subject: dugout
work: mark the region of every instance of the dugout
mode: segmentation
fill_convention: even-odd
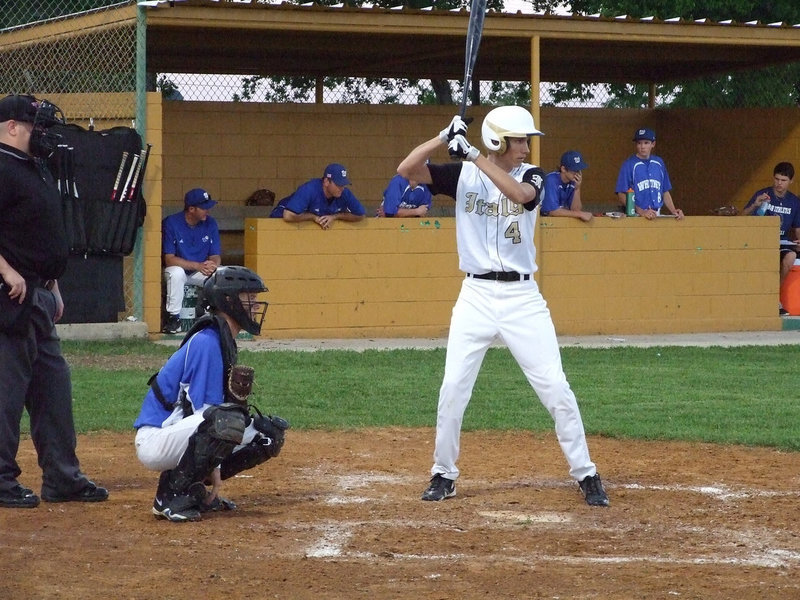
[[[147,93],[149,73],[182,73],[338,76],[434,77],[460,80],[463,74],[464,37],[468,18],[466,11],[450,11],[229,3],[189,0],[183,2],[123,3],[100,13],[81,15],[5,32],[0,40],[0,54],[26,64],[30,54],[48,46],[56,56],[59,44],[100,32],[134,28],[136,93],[71,90],[60,96],[44,83],[31,91],[54,98],[71,118],[88,121],[103,102],[124,100],[131,109],[113,109],[113,119],[132,118],[153,150],[145,188],[148,210],[139,247],[140,267],[133,270],[131,286],[140,286],[140,315],[156,332],[160,307],[160,208],[179,203],[187,186],[201,185],[224,202],[241,204],[253,190],[268,186],[280,198],[333,159],[349,166],[356,193],[373,209],[397,163],[410,148],[436,131],[455,109],[451,106],[276,104],[165,101],[160,94]],[[773,163],[788,159],[800,165],[800,113],[796,107],[776,109],[588,109],[538,106],[539,81],[645,82],[649,84],[800,61],[800,29],[786,24],[745,24],[570,16],[489,13],[486,22],[474,79],[531,80],[534,117],[546,136],[535,140],[531,160],[552,169],[564,148],[579,147],[591,165],[584,184],[584,201],[601,206],[614,200],[611,192],[620,161],[631,152],[630,132],[646,125],[659,132],[659,152],[668,162],[678,203],[691,218],[723,204],[742,205],[752,191],[770,181]],[[724,321],[732,329],[781,327],[766,307],[757,325]],[[240,243],[246,255],[244,217],[240,235],[233,229],[229,244]],[[713,157],[715,192],[708,193],[709,157]],[[473,107],[468,112],[481,119],[487,107]],[[726,216],[706,226],[725,229]],[[627,238],[646,245],[649,241],[641,234]],[[269,240],[258,241],[266,253],[270,256]],[[320,331],[312,327],[303,336],[312,337]],[[777,264],[773,283],[777,298]],[[19,86],[9,78],[9,90]]]

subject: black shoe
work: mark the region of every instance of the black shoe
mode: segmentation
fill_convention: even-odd
[[[593,476],[587,476],[578,483],[587,503],[592,506],[609,506],[609,501],[598,473]]]
[[[53,494],[42,491],[42,499],[48,502],[56,503],[63,502],[99,502],[107,500],[109,495],[107,489],[97,486],[94,482],[88,481],[86,486],[79,491],[68,494]]]
[[[0,491],[0,507],[13,508],[34,508],[38,506],[40,502],[40,498],[30,489],[19,484],[8,490]]]
[[[181,330],[181,324],[180,320],[179,315],[168,315],[163,326],[162,331],[163,333],[172,334],[178,334]]]
[[[157,492],[152,509],[153,514],[158,518],[162,518],[172,522],[179,522],[198,521],[202,520],[200,507],[204,501],[206,496],[206,490],[204,485],[200,482],[195,482],[190,486],[188,491],[184,494],[175,495],[168,493],[161,493]]]
[[[789,315],[789,312],[783,308],[781,307],[779,307],[779,315],[781,316],[785,316]]]
[[[455,484],[454,480],[448,479],[439,474],[432,476],[429,486],[422,495],[422,500],[427,501],[439,501],[456,496]]]

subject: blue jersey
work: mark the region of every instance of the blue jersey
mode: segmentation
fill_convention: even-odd
[[[193,227],[186,222],[183,211],[166,217],[162,222],[162,254],[171,254],[186,260],[198,262],[203,262],[210,256],[221,254],[220,236],[216,220],[209,215],[205,221],[200,221]]]
[[[778,198],[775,193],[773,188],[769,187],[757,191],[753,195],[745,207],[746,208],[754,204],[756,197],[767,192],[770,198],[766,206],[765,216],[775,215],[780,217],[780,239],[783,241],[792,241],[791,237],[792,229],[796,228],[800,228],[800,198],[791,192],[787,191],[783,198]]]
[[[322,178],[317,178],[308,181],[300,186],[293,194],[281,200],[271,213],[269,217],[282,218],[285,208],[296,214],[308,212],[318,216],[329,215],[344,212],[349,212],[362,217],[365,213],[365,209],[349,188],[345,187],[340,198],[327,199],[323,191]]]
[[[659,157],[651,155],[649,159],[641,159],[634,154],[624,162],[620,170],[615,190],[618,193],[625,193],[630,189],[634,190],[635,205],[644,210],[651,209],[658,212],[663,204],[663,194],[671,190],[671,182],[664,161]]]
[[[544,195],[540,208],[540,213],[545,216],[551,212],[561,208],[571,209],[575,191],[575,186],[573,181],[563,183],[559,171],[550,172],[545,178]]]
[[[170,357],[157,375],[157,382],[167,402],[177,402],[183,389],[196,412],[205,405],[217,405],[223,403],[223,362],[219,334],[214,327],[206,327],[195,334]],[[144,398],[138,418],[135,420],[134,427],[150,426],[161,427],[164,422],[172,413],[163,406],[156,397],[151,388]]]
[[[420,184],[416,187],[412,189],[407,179],[397,173],[390,181],[383,195],[382,207],[386,217],[394,217],[397,213],[399,209],[412,209],[426,204],[430,208],[432,201],[432,197],[431,193],[426,185]]]

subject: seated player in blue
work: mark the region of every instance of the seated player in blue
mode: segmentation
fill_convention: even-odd
[[[200,287],[206,278],[214,272],[221,263],[221,242],[217,222],[209,213],[212,207],[217,204],[204,189],[196,188],[185,193],[183,211],[168,216],[162,220],[162,250],[166,288],[164,333],[176,333],[180,331],[180,314],[184,297],[184,285],[188,284]]]
[[[267,306],[258,296],[267,289],[258,275],[243,266],[219,267],[204,283],[201,297],[208,312],[200,318],[186,335],[180,347],[150,380],[150,386],[134,425],[136,429],[135,446],[138,459],[146,468],[161,472],[152,509],[154,516],[176,522],[201,520],[201,512],[236,508],[235,504],[218,496],[221,481],[278,455],[282,447],[288,423],[279,417],[264,416],[248,402],[253,380],[253,369],[237,364],[236,336],[242,329],[256,336],[260,333]],[[209,492],[206,487],[207,482],[213,486]],[[253,408],[257,416],[249,414]]]
[[[363,220],[366,212],[363,206],[351,191],[346,187],[351,183],[348,177],[346,168],[340,164],[334,163],[327,166],[322,177],[310,180],[300,186],[294,193],[280,201],[270,214],[271,218],[281,218],[290,224],[305,221],[314,221],[323,229],[329,229],[335,220],[354,222]]]
[[[376,213],[376,217],[424,217],[431,208],[432,196],[427,186],[407,179],[397,173],[390,181],[384,193],[382,202]]]
[[[780,283],[782,284],[798,257],[797,241],[800,237],[800,199],[788,189],[793,180],[795,171],[791,162],[780,162],[773,168],[773,186],[758,190],[754,193],[742,211],[742,215],[767,216],[780,216]],[[784,310],[780,306],[780,314],[786,314]]]
[[[636,214],[651,220],[657,218],[660,214],[662,205],[666,207],[670,214],[681,220],[684,216],[683,211],[675,207],[671,194],[671,182],[663,159],[652,154],[656,144],[656,136],[654,130],[643,128],[636,131],[633,138],[636,150],[635,154],[626,159],[621,167],[615,189],[621,208],[626,206],[626,194],[630,188],[634,193]]]
[[[559,169],[548,174],[545,179],[545,194],[539,209],[543,216],[555,216],[574,217],[586,222],[591,221],[593,217],[591,212],[583,211],[581,197],[582,171],[588,167],[579,151],[570,150],[564,153],[561,157]]]

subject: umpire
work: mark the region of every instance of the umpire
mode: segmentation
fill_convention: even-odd
[[[48,128],[64,121],[61,111],[52,104],[27,95],[11,95],[0,100],[0,507],[35,508],[41,500],[35,493],[18,482],[21,470],[16,460],[20,437],[20,424],[23,408],[29,412],[32,437],[43,473],[41,492],[43,500],[51,502],[81,501],[92,502],[107,500],[109,491],[97,486],[82,473],[76,453],[77,443],[72,412],[72,394],[69,368],[62,355],[55,325],[62,315],[64,307],[57,281],[66,269],[68,249],[59,193],[42,162],[53,153],[57,139]]]

